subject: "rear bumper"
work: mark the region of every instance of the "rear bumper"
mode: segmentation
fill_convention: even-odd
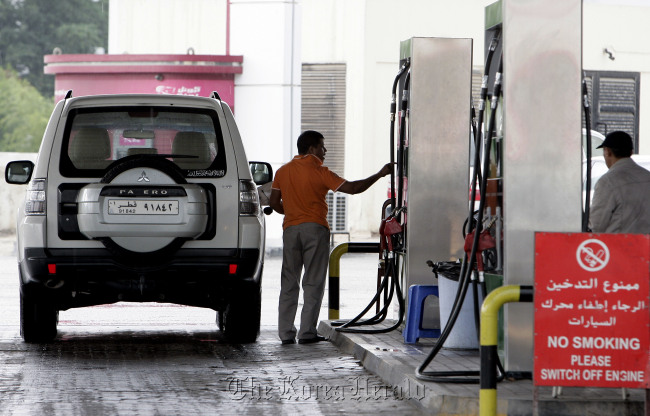
[[[222,310],[231,298],[243,291],[260,289],[262,268],[258,266],[262,260],[260,251],[256,249],[181,249],[168,258],[148,259],[145,263],[132,259],[122,262],[106,249],[55,249],[29,248],[24,250],[24,260],[20,263],[21,277],[21,290],[26,294],[43,298],[61,310],[72,308],[125,301],[134,302],[167,302]]]

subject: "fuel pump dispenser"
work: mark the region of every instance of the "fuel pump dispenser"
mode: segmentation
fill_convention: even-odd
[[[460,265],[458,290],[455,296],[451,312],[443,330],[434,347],[425,360],[416,370],[416,377],[427,381],[461,383],[478,383],[479,370],[461,371],[426,371],[427,367],[445,343],[456,323],[467,297],[470,284],[472,288],[471,306],[474,310],[475,335],[479,333],[479,324],[478,313],[480,298],[486,296],[486,289],[483,277],[485,266],[483,259],[486,250],[496,248],[497,243],[491,232],[492,225],[499,219],[497,215],[490,220],[487,226],[483,226],[484,214],[487,208],[486,201],[488,176],[492,176],[490,152],[496,124],[498,106],[501,95],[502,59],[498,57],[499,62],[498,69],[494,74],[494,86],[489,106],[490,114],[489,121],[485,127],[483,123],[485,111],[487,107],[488,86],[491,65],[499,42],[499,30],[492,35],[486,55],[485,72],[482,80],[481,93],[478,105],[478,117],[472,121],[473,142],[469,145],[474,147],[473,169],[470,189],[472,197],[480,182],[481,195],[478,210],[474,210],[474,197],[470,199],[468,217],[463,229],[465,240],[464,248],[465,254]],[[445,262],[432,263],[428,263],[436,275],[444,267]],[[503,378],[504,372],[502,366],[498,362],[499,377]],[[466,224],[470,232],[465,233]],[[472,115],[477,114],[472,107]]]
[[[463,238],[458,232],[466,216],[467,198],[466,194],[468,179],[467,165],[471,91],[472,39],[424,38],[413,38],[400,43],[400,68],[393,84],[393,100],[391,104],[391,160],[397,163],[397,177],[391,177],[391,201],[386,221],[382,226],[386,235],[387,259],[386,275],[376,296],[362,313],[351,321],[333,323],[340,332],[376,332],[380,330],[366,328],[358,329],[353,326],[378,323],[381,313],[362,322],[361,318],[381,297],[379,292],[387,291],[389,299],[397,292],[400,310],[397,326],[403,318],[406,291],[399,290],[414,285],[431,285],[432,275],[426,261],[431,258],[450,260],[461,258],[463,251]],[[425,315],[438,316],[438,304],[434,302],[427,305]]]
[[[503,233],[502,247],[503,267],[502,277],[504,285],[534,285],[535,233],[544,231],[567,232],[580,232],[582,212],[582,154],[581,149],[582,109],[582,0],[503,0],[486,7],[486,41],[495,30],[501,32],[503,51],[503,86],[502,121],[497,120],[496,140],[493,148],[495,177],[498,183],[496,205],[502,213]],[[509,374],[527,376],[533,368],[533,331],[534,313],[532,305],[527,303],[514,303],[505,306],[503,328],[503,352],[505,369]]]
[[[466,252],[461,268],[459,286],[453,305],[461,304],[471,284],[475,294],[482,274],[489,285],[534,285],[534,233],[540,231],[579,232],[582,224],[581,193],[581,91],[582,81],[581,58],[581,0],[528,1],[520,0],[503,0],[486,7],[486,62],[482,90],[484,100],[479,104],[477,119],[473,126],[476,148],[471,190],[480,188],[481,198],[477,212],[470,208],[465,248]],[[533,361],[533,310],[531,304],[509,304],[504,310],[502,330],[501,355],[505,366],[499,371],[514,378],[529,377]],[[428,358],[415,372],[419,378],[435,381],[460,382],[477,382],[477,372],[435,373],[425,371],[427,365],[443,345],[450,328],[446,327]],[[494,251],[492,256],[477,255],[483,247]],[[481,245],[482,237],[490,235],[490,245]],[[430,258],[445,259],[431,252]],[[410,118],[415,117],[415,109],[411,108]],[[447,326],[453,326],[454,313]],[[418,79],[414,72],[412,83]],[[447,94],[457,93],[450,89]]]
[[[472,70],[472,39],[432,38],[413,38],[400,43],[400,57],[402,62],[410,61],[409,99],[407,111],[406,126],[401,126],[401,130],[406,132],[403,150],[402,172],[404,188],[402,204],[405,208],[402,219],[405,225],[404,248],[399,254],[405,270],[403,287],[431,284],[432,275],[426,261],[430,259],[453,260],[461,258],[463,254],[463,238],[459,232],[466,217],[469,151],[467,144],[470,133],[471,76]]]

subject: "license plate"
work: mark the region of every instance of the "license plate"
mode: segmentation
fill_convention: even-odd
[[[179,200],[125,200],[121,199],[119,200],[108,200],[108,214],[113,215],[179,215]]]

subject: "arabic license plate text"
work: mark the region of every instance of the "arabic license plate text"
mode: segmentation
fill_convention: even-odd
[[[113,215],[179,215],[179,200],[121,200],[108,200],[108,214]]]

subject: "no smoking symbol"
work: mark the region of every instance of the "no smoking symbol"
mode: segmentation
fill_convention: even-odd
[[[610,256],[609,248],[601,241],[596,239],[589,239],[581,243],[576,252],[576,257],[579,265],[586,271],[595,272],[604,268],[608,263]]]

